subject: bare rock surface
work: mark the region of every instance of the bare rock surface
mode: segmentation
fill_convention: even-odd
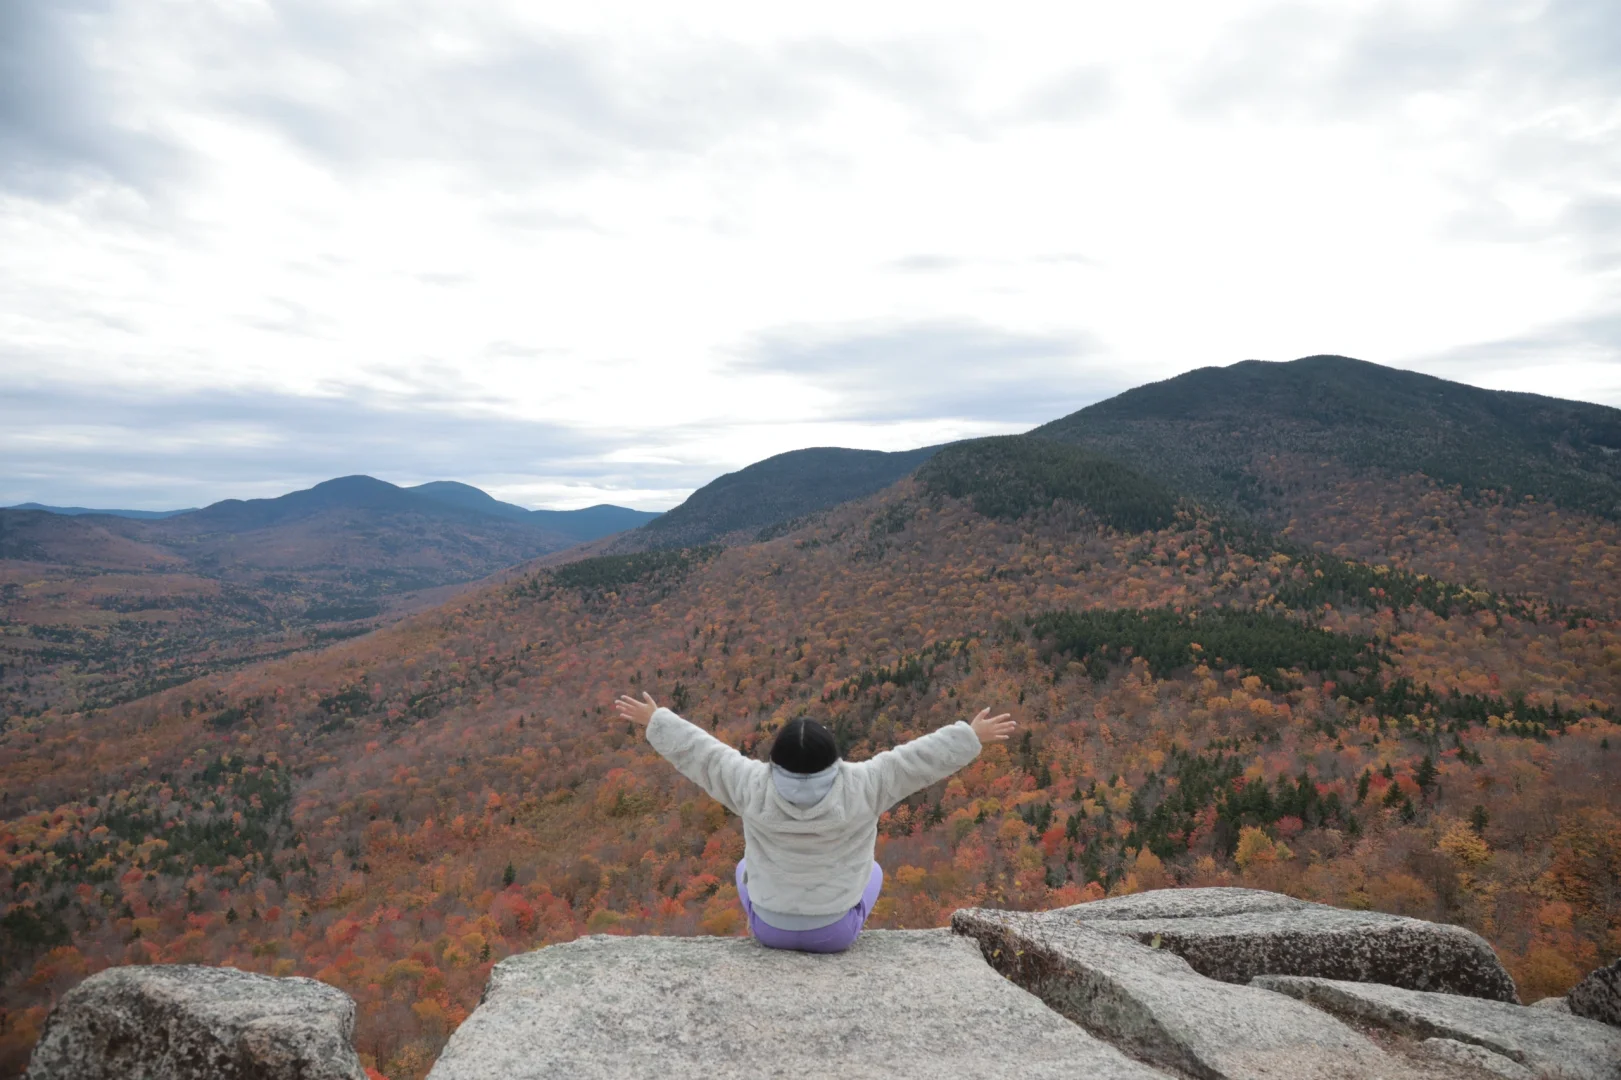
[[[1567,1014],[1572,1012],[1568,999],[1564,997],[1546,997],[1532,1003],[1530,1007],[1542,1009],[1548,1009]]]
[[[1438,1037],[1424,1040],[1422,1046],[1428,1053],[1441,1060],[1482,1070],[1509,1080],[1536,1080],[1535,1074],[1525,1067],[1510,1059],[1476,1044]]]
[[[1551,1080],[1621,1080],[1621,1032],[1602,1023],[1548,1009],[1541,1009],[1456,995],[1410,990],[1393,986],[1288,976],[1259,976],[1252,985],[1287,994],[1347,1018],[1374,1024],[1416,1039],[1445,1038],[1482,1047],[1528,1068],[1534,1076]]]
[[[1119,920],[1213,918],[1261,912],[1292,911],[1323,906],[1271,891],[1234,887],[1208,887],[1204,888],[1162,889],[1109,898],[1052,910],[1046,913],[1055,916],[1063,915],[1085,920],[1112,919]]]
[[[582,1080],[655,1077],[659,1080],[725,1080],[763,1076],[1007,1080],[1156,1080],[1164,1075],[1091,1036],[988,968],[973,942],[944,930],[866,932],[844,954],[820,955],[768,950],[749,939],[590,936],[503,960],[493,970],[480,1005],[455,1032],[429,1075],[431,1080],[524,1080],[561,1077]]]
[[[1567,1000],[1570,1011],[1575,1015],[1621,1027],[1621,958],[1606,967],[1594,971],[1569,992]]]
[[[1325,1078],[1390,1078],[1417,1075],[1351,1028],[1318,1010],[1261,989],[1224,984],[1200,975],[1181,958],[1081,922],[1048,918],[1045,914],[971,909],[954,912],[952,930],[976,939],[986,960],[1003,974],[1091,1032],[1146,1061],[1204,1078]]]
[[[1242,984],[1261,974],[1295,975],[1368,982],[1517,1003],[1514,982],[1486,941],[1465,928],[1373,912],[1340,909],[1255,890],[1211,888],[1155,891],[1042,912],[1044,919],[1087,924],[1168,949],[1210,978]]]
[[[66,994],[48,1019],[27,1073],[28,1080],[364,1080],[364,1073],[351,1043],[355,1017],[355,1003],[337,988],[306,978],[275,978],[229,968],[160,965],[111,968],[90,976]]]

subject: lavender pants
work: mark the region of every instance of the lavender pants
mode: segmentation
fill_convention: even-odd
[[[838,952],[848,948],[859,935],[879,895],[883,880],[883,872],[878,863],[873,863],[868,883],[860,900],[839,920],[827,926],[809,930],[785,930],[770,926],[756,917],[745,886],[746,859],[739,861],[736,868],[736,882],[739,899],[747,916],[751,931],[758,942],[767,948],[823,953]]]

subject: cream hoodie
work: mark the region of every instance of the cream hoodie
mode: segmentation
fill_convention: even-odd
[[[976,758],[981,745],[969,723],[960,721],[861,762],[839,761],[828,794],[811,806],[799,807],[785,799],[772,781],[769,764],[749,758],[662,706],[655,712],[646,730],[649,743],[682,773],[743,820],[750,900],[760,909],[796,915],[841,915],[859,900],[868,881],[876,843],[878,816],[905,797],[956,772]]]

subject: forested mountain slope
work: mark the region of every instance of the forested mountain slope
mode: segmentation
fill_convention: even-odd
[[[1196,497],[1242,511],[1304,543],[1508,591],[1530,591],[1611,614],[1621,591],[1621,569],[1586,554],[1621,537],[1621,410],[1594,404],[1480,388],[1343,357],[1316,356],[1285,363],[1251,361],[1203,369],[1131,390],[1033,430],[1032,434],[1082,445],[1142,468]],[[1518,558],[1519,545],[1500,542],[1504,534],[1527,528],[1542,538],[1537,559]],[[1550,503],[1565,517],[1544,513]]]
[[[721,539],[753,539],[763,530],[779,529],[799,518],[878,491],[910,473],[931,456],[939,447],[894,452],[818,447],[779,454],[722,476],[697,490],[681,504],[612,544],[615,551],[633,551],[701,544]]]
[[[872,926],[932,926],[957,906],[1046,907],[1166,884],[1254,884],[1336,904],[1458,921],[1485,934],[1508,963],[1526,1000],[1561,991],[1621,946],[1621,624],[1531,595],[1513,596],[1317,552],[1083,447],[1014,436],[948,447],[911,477],[766,541],[605,556],[525,575],[327,650],[177,687],[95,715],[50,713],[0,733],[0,978],[8,1017],[0,1041],[18,1062],[55,994],[109,962],[198,961],[324,978],[359,1000],[358,1049],[390,1080],[420,1077],[501,956],[588,932],[737,934],[743,928],[731,880],[743,844],[738,822],[677,775],[610,712],[615,693],[645,689],[748,754],[763,754],[776,727],[801,711],[827,721],[855,760],[987,706],[1014,712],[1022,735],[884,816],[878,856],[888,875]],[[1573,516],[1538,502],[1513,506],[1525,521],[1495,539],[1520,560],[1579,535]],[[1621,549],[1597,534],[1586,557],[1612,561]]]
[[[180,556],[157,546],[135,540],[109,528],[104,517],[61,515],[42,510],[0,509],[0,560],[94,568],[101,570],[137,570],[184,567],[186,561]]]

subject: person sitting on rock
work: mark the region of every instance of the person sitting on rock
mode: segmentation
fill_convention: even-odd
[[[975,759],[984,743],[1006,740],[1016,724],[1007,713],[992,717],[988,709],[858,763],[841,760],[832,732],[817,721],[802,717],[790,721],[776,734],[768,763],[751,759],[656,702],[646,691],[639,701],[625,694],[614,702],[618,716],[645,729],[649,743],[679,771],[743,820],[745,851],[735,870],[738,895],[754,937],[765,947],[823,953],[843,951],[856,940],[878,897],[884,874],[874,858],[878,817],[907,796],[954,773]]]

